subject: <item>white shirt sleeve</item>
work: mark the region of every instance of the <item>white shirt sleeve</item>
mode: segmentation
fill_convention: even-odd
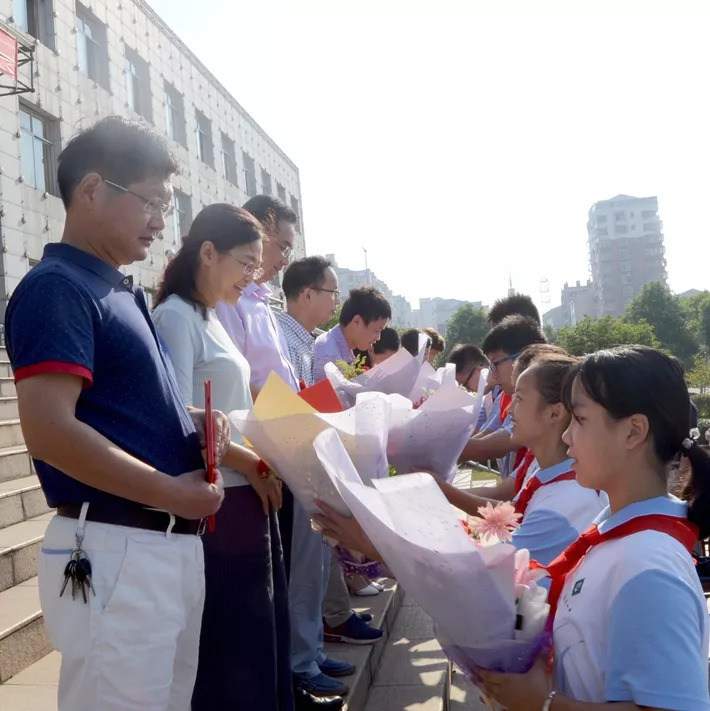
[[[200,356],[200,340],[196,331],[194,317],[179,305],[166,302],[158,307],[153,314],[153,319],[156,329],[166,346],[171,363],[175,372],[177,383],[184,402],[188,406],[192,406],[194,402],[193,384],[194,380],[193,375],[195,364]],[[185,308],[191,308],[188,304],[184,304]],[[198,311],[195,315],[202,318]]]

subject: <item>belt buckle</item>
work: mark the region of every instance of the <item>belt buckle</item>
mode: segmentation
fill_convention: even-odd
[[[206,531],[208,519],[207,517],[200,519],[197,530],[195,536],[202,537]]]

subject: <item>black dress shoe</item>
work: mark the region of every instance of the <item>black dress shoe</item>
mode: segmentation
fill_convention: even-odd
[[[344,699],[337,697],[317,698],[300,686],[296,685],[294,689],[295,711],[335,711],[344,707]]]

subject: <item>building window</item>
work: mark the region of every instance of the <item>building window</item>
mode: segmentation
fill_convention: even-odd
[[[255,168],[254,159],[245,152],[242,153],[243,160],[246,183],[246,191],[248,196],[252,197],[257,194]]]
[[[285,187],[279,183],[277,181],[277,193],[278,199],[285,203],[287,202],[286,191]]]
[[[604,236],[608,236],[608,230],[605,226],[604,228],[597,228],[595,231],[595,236],[600,237]]]
[[[620,265],[620,269],[622,273],[630,273],[632,269],[630,261],[622,261]]]
[[[659,230],[659,223],[644,223],[643,226],[643,230],[646,232],[657,233]]]
[[[54,34],[54,15],[52,5],[52,0],[12,0],[12,6],[13,20],[16,26],[24,32],[39,40],[46,46],[53,50],[55,49]]]
[[[627,218],[626,219],[626,214],[622,212],[619,212],[615,213],[615,220],[617,223],[620,222],[625,222]]]
[[[127,96],[127,102],[129,107],[148,121],[152,122],[152,110],[149,65],[135,51],[125,46],[125,65]]]
[[[173,214],[173,226],[175,234],[176,243],[180,244],[182,238],[187,235],[192,221],[191,197],[175,188],[173,196],[174,211]]]
[[[296,228],[297,232],[301,233],[301,217],[299,201],[295,196],[291,195],[290,200],[292,210],[295,212],[297,219]]]
[[[620,235],[629,233],[628,232],[628,227],[625,225],[616,225],[615,228],[615,235]]]
[[[607,222],[607,216],[605,215],[598,215],[596,218],[596,224],[599,225],[606,224]]]
[[[224,132],[221,133],[222,153],[222,158],[223,176],[230,182],[236,186],[238,183],[235,144]]]
[[[20,105],[21,155],[22,175],[26,183],[42,192],[55,192],[54,181],[54,166],[56,154],[54,143],[54,137],[58,135],[56,122],[47,119],[39,115],[24,105]]]
[[[187,148],[184,104],[183,95],[172,85],[166,81],[164,86],[166,97],[166,124],[168,136]]]
[[[81,72],[108,90],[109,86],[108,59],[108,50],[106,26],[98,20],[92,12],[77,2],[76,6],[77,22],[77,40],[78,66]]]
[[[619,252],[619,259],[624,260],[628,260],[630,257],[630,253],[628,249],[620,249]]]
[[[622,290],[623,296],[628,298],[633,296],[633,286],[628,285],[624,285]]]
[[[642,219],[648,219],[656,216],[656,211],[654,210],[643,210],[641,214]]]
[[[198,157],[209,166],[214,167],[214,153],[213,149],[211,121],[200,111],[196,109],[196,136]]]
[[[272,195],[272,180],[271,176],[267,171],[262,168],[261,171],[262,193],[266,195]]]

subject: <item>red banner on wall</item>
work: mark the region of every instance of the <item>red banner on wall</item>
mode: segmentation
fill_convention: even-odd
[[[17,81],[18,73],[18,40],[12,35],[4,29],[0,27],[0,73]]]

